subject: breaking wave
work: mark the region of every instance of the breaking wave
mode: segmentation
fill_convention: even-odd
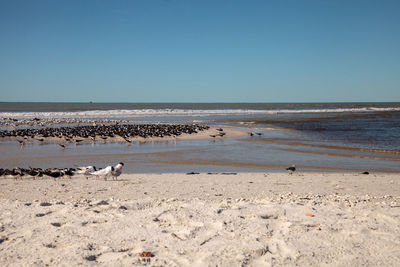
[[[387,112],[400,111],[400,108],[396,107],[388,108],[366,107],[364,108],[341,108],[319,109],[270,109],[266,110],[250,109],[205,109],[201,110],[193,109],[136,109],[94,110],[86,111],[64,112],[0,112],[0,117],[13,118],[123,118],[146,117],[182,116],[212,116],[235,115],[248,115],[267,114],[265,115],[281,114],[324,113],[352,113],[375,112]]]

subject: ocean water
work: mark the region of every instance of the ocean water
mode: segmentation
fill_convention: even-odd
[[[400,171],[400,103],[15,103],[14,103],[0,103],[0,117],[22,119],[28,120],[34,118],[69,118],[126,120],[130,123],[200,123],[214,126],[231,127],[241,129],[247,132],[260,132],[261,136],[247,136],[240,138],[213,141],[207,140],[138,143],[130,145],[120,143],[71,146],[61,151],[57,145],[26,145],[23,150],[14,142],[2,142],[0,146],[0,167],[29,166],[38,166],[43,167],[94,164],[101,166],[109,163],[122,161],[127,162],[127,172],[183,172],[196,171],[207,172],[230,171],[284,171],[285,167],[295,164],[300,171]]]

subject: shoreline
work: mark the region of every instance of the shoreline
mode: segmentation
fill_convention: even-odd
[[[71,177],[54,178],[46,176],[34,179],[30,177],[24,177],[20,179],[15,179],[11,176],[5,177],[0,177],[1,189],[1,197],[7,199],[20,200],[26,196],[40,196],[41,192],[47,191],[40,200],[71,198],[68,194],[56,190],[52,191],[50,189],[61,184],[67,184],[74,185],[73,190],[79,189],[79,194],[84,194],[88,197],[98,196],[104,198],[113,197],[117,195],[121,198],[139,200],[143,197],[155,197],[159,193],[156,198],[170,198],[182,195],[182,199],[199,198],[204,197],[202,193],[207,193],[205,198],[212,197],[206,189],[201,188],[205,185],[214,185],[213,189],[207,188],[212,191],[226,191],[227,195],[217,196],[227,198],[262,198],[274,196],[278,193],[327,195],[342,195],[363,196],[367,194],[371,196],[383,196],[387,195],[396,196],[400,199],[400,173],[372,173],[368,175],[359,173],[337,172],[296,172],[292,174],[280,172],[253,172],[193,173],[124,173],[116,180],[109,179],[105,180],[101,177],[90,176],[87,180],[84,175],[77,174]],[[79,184],[93,187],[110,186],[115,189],[121,186],[131,188],[120,192],[111,190],[107,193],[88,193],[84,190],[79,188]],[[143,187],[140,192],[149,191],[147,196],[141,193],[135,195],[131,191],[139,190],[133,185],[146,185],[151,188]],[[36,185],[31,189],[39,191],[19,191],[18,187],[24,188],[25,184]],[[179,186],[191,184],[191,187],[185,187],[183,192]],[[153,196],[149,193],[154,190]]]
[[[49,179],[33,180],[0,179],[0,241],[0,265],[68,265],[201,266],[236,266],[240,265],[257,266],[267,266],[376,265],[395,266],[400,263],[400,176],[396,174],[381,174],[365,175],[342,173],[296,173],[292,174],[272,173],[201,174],[196,175],[178,174],[122,174],[118,181],[75,177],[53,181]],[[152,253],[152,257],[143,257],[143,251]]]

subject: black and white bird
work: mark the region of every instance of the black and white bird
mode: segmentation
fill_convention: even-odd
[[[112,173],[111,173],[113,177],[113,179],[117,180],[118,179],[116,178],[122,174],[122,170],[124,165],[124,163],[120,162],[120,163],[113,167]]]
[[[296,171],[296,169],[295,165],[292,165],[292,166],[285,169],[289,171],[289,174],[291,174]]]
[[[107,176],[108,177],[112,175],[112,171],[114,170],[114,167],[110,166],[107,166],[106,168],[95,171],[90,173],[90,175],[96,176],[99,177],[104,177],[104,180],[107,180]]]
[[[81,174],[85,176],[86,178],[87,179],[88,179],[88,175],[92,175],[90,174],[98,170],[96,168],[95,166],[87,166],[85,167],[78,167],[76,171],[73,173],[77,174]]]

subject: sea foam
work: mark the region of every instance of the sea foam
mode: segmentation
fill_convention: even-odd
[[[0,112],[0,117],[13,118],[94,118],[124,118],[147,117],[181,116],[213,116],[234,115],[279,114],[325,113],[351,113],[400,111],[400,108],[395,107],[389,108],[367,107],[369,108],[343,108],[321,109],[239,109],[159,109],[128,109],[100,110],[65,112]]]

